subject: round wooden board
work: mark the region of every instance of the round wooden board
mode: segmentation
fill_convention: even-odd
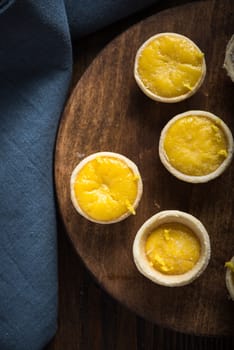
[[[234,20],[232,0],[211,0],[191,3],[161,12],[139,23],[119,36],[104,49],[90,66],[76,86],[67,104],[62,117],[57,139],[55,158],[55,178],[57,195],[60,209],[69,237],[82,260],[103,288],[119,301],[143,317],[156,323],[179,331],[204,335],[232,335],[234,328],[234,303],[229,300],[224,279],[225,273],[224,262],[234,255],[233,198],[233,163],[220,178],[206,184],[196,185],[184,183],[175,178],[166,171],[160,162],[158,155],[158,144],[160,132],[168,120],[178,113],[193,109],[201,109],[210,111],[221,117],[234,132],[234,110],[233,85],[222,67],[226,44],[232,33]],[[210,234],[212,253],[210,264],[202,276],[190,285],[177,288],[169,288],[155,285],[140,274],[133,263],[132,246],[136,232],[146,219],[160,210],[177,209],[191,213],[201,220]],[[136,216],[132,216],[121,223],[110,225],[100,225],[89,222],[77,214],[72,205],[70,198],[69,181],[72,170],[83,157],[98,151],[111,151],[121,153],[134,161],[138,166],[143,177],[144,191]],[[188,100],[177,104],[160,104],[149,99],[138,88],[133,77],[134,58],[138,48],[147,38],[156,33],[165,31],[176,32],[186,35],[196,42],[205,54],[207,65],[207,75],[201,90]]]

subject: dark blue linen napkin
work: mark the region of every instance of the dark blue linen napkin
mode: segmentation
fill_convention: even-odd
[[[0,350],[32,350],[42,349],[55,333],[57,324],[57,293],[56,226],[53,175],[53,155],[55,139],[58,123],[66,98],[72,71],[72,39],[94,31],[155,2],[154,0],[127,1],[123,0],[66,0],[36,0],[0,1],[0,184],[0,345]]]

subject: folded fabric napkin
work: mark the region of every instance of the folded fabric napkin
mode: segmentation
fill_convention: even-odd
[[[57,272],[56,249],[56,226],[53,177],[53,153],[58,122],[65,102],[72,71],[72,38],[82,36],[155,2],[154,0],[69,0],[65,1],[61,0],[26,0],[22,1],[6,0],[0,2],[0,179],[1,183],[0,194],[0,232],[1,236],[0,251],[0,350],[27,350],[42,349],[55,333],[57,316]]]

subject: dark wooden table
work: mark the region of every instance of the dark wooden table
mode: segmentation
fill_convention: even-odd
[[[176,332],[168,329],[164,329],[137,316],[113,299],[103,290],[97,284],[85,267],[73,247],[64,228],[61,217],[58,210],[58,258],[59,280],[59,302],[58,331],[46,350],[74,350],[80,349],[85,350],[90,349],[95,350],[108,349],[123,350],[127,349],[134,350],[149,349],[172,350],[176,349],[183,350],[206,350],[211,349],[230,350],[234,349],[234,338],[200,337]],[[74,43],[74,72],[71,90],[95,57],[111,40],[137,22],[170,6],[175,6],[188,1],[170,1],[162,2],[132,16]]]

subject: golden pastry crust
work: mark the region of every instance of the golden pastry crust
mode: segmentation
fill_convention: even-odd
[[[106,221],[102,220],[98,220],[91,217],[81,208],[75,194],[74,186],[76,179],[77,175],[84,166],[89,162],[100,157],[106,157],[115,158],[120,160],[125,163],[137,178],[137,194],[134,202],[132,205],[133,210],[136,209],[140,201],[143,191],[143,185],[140,173],[136,164],[126,157],[118,153],[110,152],[98,152],[88,156],[81,161],[74,169],[71,176],[70,181],[70,196],[74,207],[78,213],[90,221],[101,224],[111,224],[116,223],[125,219],[131,215],[131,211],[127,209],[124,214],[117,218],[113,220]]]
[[[150,98],[154,100],[159,102],[170,103],[174,103],[179,102],[188,98],[195,94],[201,86],[204,81],[206,74],[206,65],[205,58],[199,47],[195,44],[192,40],[185,36],[177,33],[169,32],[159,33],[151,37],[143,43],[136,53],[134,67],[134,77],[140,89]],[[196,83],[189,91],[178,96],[170,97],[163,96],[153,92],[146,86],[142,80],[138,71],[139,64],[139,60],[143,50],[145,49],[145,47],[155,40],[161,37],[167,37],[165,36],[173,37],[184,40],[187,42],[202,55],[203,55],[201,69],[201,73],[199,78]]]
[[[181,180],[186,182],[195,183],[204,183],[214,179],[221,175],[224,172],[231,162],[233,155],[234,147],[232,134],[230,130],[226,124],[218,117],[212,113],[206,111],[198,110],[190,110],[192,111],[187,111],[178,115],[174,117],[166,124],[161,133],[159,143],[159,156],[162,163],[169,172],[176,177]],[[226,138],[227,146],[227,156],[216,170],[206,175],[196,176],[188,175],[181,172],[174,167],[173,167],[168,158],[164,148],[164,142],[167,132],[171,125],[178,120],[187,116],[194,116],[203,116],[208,118],[217,123],[223,132]]]
[[[196,218],[190,214],[175,210],[167,210],[158,213],[147,220],[137,232],[133,245],[133,256],[135,264],[140,273],[155,283],[161,285],[172,287],[177,287],[189,284],[200,276],[204,271],[209,263],[211,251],[209,235],[201,222]],[[163,224],[172,222],[183,224],[193,231],[199,240],[201,247],[200,258],[193,268],[184,274],[176,275],[167,275],[160,272],[151,266],[145,252],[145,243],[148,236],[154,229]]]

